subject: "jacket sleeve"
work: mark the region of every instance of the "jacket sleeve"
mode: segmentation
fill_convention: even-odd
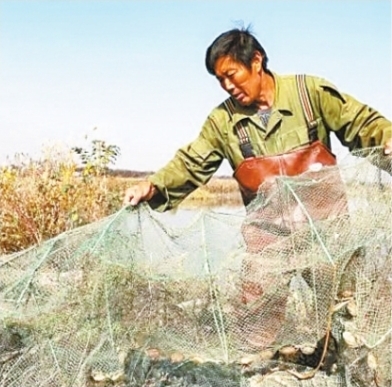
[[[157,211],[161,212],[172,209],[180,204],[189,194],[202,185],[207,183],[220,166],[224,157],[222,152],[219,132],[213,120],[208,118],[204,124],[198,137],[192,142],[178,150],[172,160],[165,166],[149,177],[148,180],[157,188],[158,192],[149,202],[150,207]]]
[[[361,148],[385,145],[386,141],[391,138],[392,134],[391,122],[376,110],[369,106],[360,102],[351,96],[340,92],[329,82],[322,79],[318,79],[315,86],[321,117],[327,129],[336,133],[338,138],[342,144],[351,150]]]

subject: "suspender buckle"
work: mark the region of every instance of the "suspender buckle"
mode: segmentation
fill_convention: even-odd
[[[245,159],[247,158],[251,158],[255,156],[253,151],[252,146],[250,142],[246,142],[244,143],[240,143],[240,147],[242,154]]]
[[[309,122],[308,125],[309,129],[313,129],[317,127],[318,125],[317,121],[315,120],[313,120]]]

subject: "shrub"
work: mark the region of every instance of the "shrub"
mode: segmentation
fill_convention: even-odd
[[[95,221],[112,213],[121,208],[122,196],[125,189],[125,182],[113,177],[106,177],[102,169],[99,174],[97,169],[90,169],[91,173],[83,169],[79,170],[76,163],[69,157],[57,159],[45,158],[37,161],[24,157],[17,162],[0,170],[0,253],[15,252],[35,244],[39,244],[43,241],[78,226]]]

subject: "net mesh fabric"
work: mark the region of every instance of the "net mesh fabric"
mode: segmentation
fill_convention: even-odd
[[[246,212],[241,210],[224,213],[211,210],[200,211],[183,227],[173,227],[146,205],[124,210],[100,221],[71,231],[25,251],[0,257],[0,387],[31,387],[116,385],[123,386],[218,386],[367,387],[392,386],[391,302],[392,258],[391,190],[390,163],[376,147],[348,157],[337,166],[310,172],[295,178],[281,177],[263,187]]]

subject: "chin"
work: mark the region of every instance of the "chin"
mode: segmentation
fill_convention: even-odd
[[[246,101],[238,101],[238,102],[241,106],[245,106],[246,107],[251,105],[252,103],[250,101],[244,100]]]

